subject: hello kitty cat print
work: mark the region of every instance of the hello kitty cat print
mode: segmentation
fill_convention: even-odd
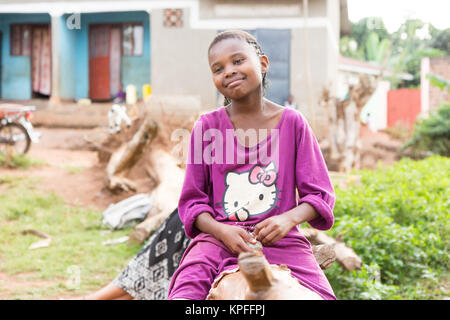
[[[241,172],[230,171],[225,174],[225,190],[223,196],[223,201],[217,204],[223,205],[223,213],[232,221],[245,221],[254,216],[262,215],[277,207],[276,202],[281,199],[278,196],[281,191],[277,189],[276,183],[278,178],[278,174],[273,161],[266,166],[255,165],[249,170]]]

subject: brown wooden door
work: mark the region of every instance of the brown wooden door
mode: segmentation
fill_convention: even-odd
[[[89,31],[89,95],[92,100],[108,100],[111,98],[110,85],[110,58],[109,54],[110,32],[110,26],[106,25],[91,25]]]

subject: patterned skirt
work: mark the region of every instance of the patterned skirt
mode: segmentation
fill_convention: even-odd
[[[141,300],[165,300],[167,296],[171,277],[177,268],[184,252],[190,241],[190,239],[186,236],[183,225],[178,214],[178,209],[175,209],[168,217],[150,237],[141,250],[127,265],[123,271],[113,280],[113,284],[126,292],[136,299]]]

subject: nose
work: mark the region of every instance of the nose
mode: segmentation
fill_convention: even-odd
[[[237,73],[233,65],[229,65],[225,67],[225,77],[227,77],[227,78],[232,76],[236,74]]]

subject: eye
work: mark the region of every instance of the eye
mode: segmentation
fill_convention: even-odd
[[[243,62],[245,60],[243,58],[239,58],[235,60],[234,59],[234,64],[239,64]]]
[[[219,68],[215,68],[213,71],[213,73],[217,73],[221,71],[222,69],[222,67],[217,67]]]
[[[238,201],[235,201],[234,204],[235,207],[238,207]]]
[[[263,200],[264,199],[264,195],[262,194],[259,195],[259,200]]]

